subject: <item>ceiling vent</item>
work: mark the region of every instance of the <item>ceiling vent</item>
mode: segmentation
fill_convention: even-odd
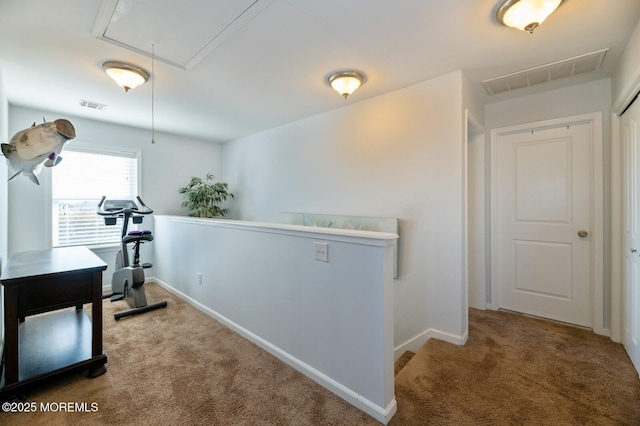
[[[91,101],[81,99],[79,102],[80,106],[98,110],[102,111],[106,109],[107,105]]]
[[[606,53],[609,49],[604,49],[598,51],[527,69],[499,77],[486,80],[482,82],[489,95],[493,95],[548,82],[599,70],[601,67]]]

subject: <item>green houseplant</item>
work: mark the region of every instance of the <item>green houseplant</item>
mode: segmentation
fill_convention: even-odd
[[[206,181],[198,177],[192,177],[189,183],[184,187],[179,189],[178,192],[184,195],[184,200],[182,206],[189,210],[189,216],[202,217],[206,218],[218,216],[224,216],[229,213],[229,208],[220,208],[219,204],[225,202],[229,197],[234,198],[233,194],[228,192],[227,183],[223,182],[209,183],[215,177],[210,173],[206,175]]]

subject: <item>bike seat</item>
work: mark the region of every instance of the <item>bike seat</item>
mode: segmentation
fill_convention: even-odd
[[[138,241],[153,241],[153,236],[151,230],[132,230],[134,231],[129,231],[127,235],[123,238],[123,242],[126,243]]]

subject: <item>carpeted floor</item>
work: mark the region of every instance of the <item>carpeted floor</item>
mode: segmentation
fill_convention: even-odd
[[[26,402],[47,403],[64,402],[95,403],[98,411],[87,413],[42,412],[28,413],[0,413],[0,424],[6,425],[247,425],[375,425],[379,423],[277,359],[156,285],[146,285],[149,303],[168,299],[168,308],[114,322],[112,312],[127,309],[124,302],[104,302],[104,342],[108,357],[107,373],[95,379],[88,379],[79,374],[36,389],[27,395]],[[396,391],[398,412],[390,422],[391,426],[439,425],[640,425],[640,380],[621,346],[585,330],[508,313],[470,310],[469,341],[464,348],[432,339],[415,354],[401,357],[397,362]]]
[[[613,343],[610,339],[583,329],[506,312],[480,311],[471,309],[469,320],[469,340],[463,347],[432,339],[423,346],[396,377],[396,395],[399,413],[390,421],[392,425],[640,425],[640,379],[621,345]]]
[[[145,284],[148,304],[168,300],[167,308],[115,321],[112,312],[127,309],[126,301],[104,302],[104,346],[108,355],[107,373],[92,380],[79,374],[38,389],[27,395],[26,402],[78,402],[97,403],[98,411],[89,413],[42,413],[0,413],[0,425],[136,425],[208,425],[379,425],[376,421],[295,370],[185,302],[155,285]]]

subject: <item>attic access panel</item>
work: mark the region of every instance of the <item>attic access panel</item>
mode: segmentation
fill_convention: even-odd
[[[184,69],[191,68],[236,31],[240,29],[269,5],[274,0],[191,0],[187,1],[169,0],[102,0],[92,32],[93,36],[116,44],[133,51],[150,55],[153,47],[156,59]]]

